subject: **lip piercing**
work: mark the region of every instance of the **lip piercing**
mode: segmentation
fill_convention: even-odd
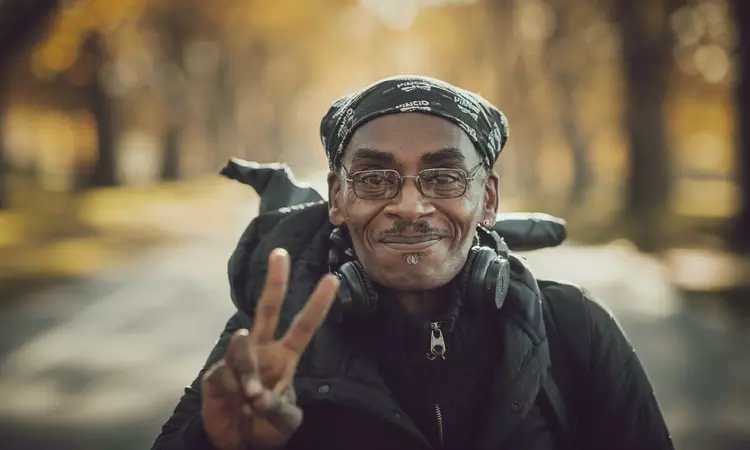
[[[422,254],[416,254],[413,253],[405,255],[404,259],[406,263],[410,265],[417,265],[422,258]]]

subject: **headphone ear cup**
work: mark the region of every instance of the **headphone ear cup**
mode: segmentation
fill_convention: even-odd
[[[487,277],[494,280],[495,287],[492,294],[492,300],[496,308],[498,309],[502,308],[505,302],[505,298],[508,294],[508,287],[510,283],[510,262],[504,255],[497,255],[490,265],[490,268],[487,272]]]
[[[341,307],[344,320],[367,320],[377,314],[378,308],[378,298],[377,294],[369,280],[366,276],[363,268],[357,260],[345,263],[338,268],[337,275],[339,276],[340,282],[338,297]]]
[[[496,256],[495,252],[489,248],[485,247],[477,247],[471,270],[466,293],[469,304],[477,308],[486,308],[487,302],[490,293],[494,291],[494,281],[488,277],[488,272],[493,261]]]
[[[486,287],[486,304],[493,304],[496,309],[500,309],[503,305],[508,292],[511,274],[510,263],[508,259],[502,255],[496,255],[491,262],[487,270],[485,285]]]

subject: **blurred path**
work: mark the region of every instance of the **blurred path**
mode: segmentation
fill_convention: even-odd
[[[225,261],[248,217],[239,217],[218,236],[196,238],[152,251],[122,269],[105,272],[93,278],[40,293],[0,321],[0,449],[147,449],[181,394],[182,386],[192,381],[231,311],[225,272]],[[750,448],[750,339],[745,332],[731,329],[725,319],[717,314],[698,315],[683,309],[679,298],[666,284],[660,264],[621,247],[589,248],[567,247],[528,254],[537,273],[584,283],[615,312],[634,343],[651,376],[680,450],[740,450]]]
[[[24,302],[25,306],[0,318],[0,449],[126,449],[147,448],[184,386],[192,381],[231,311],[226,275],[226,261],[243,227],[237,226],[227,230],[225,237],[196,239],[156,250],[131,262],[128,267],[105,272],[92,279],[74,282],[42,293]]]
[[[187,238],[194,239],[214,232],[233,220],[234,206],[257,198],[251,189],[217,176],[141,187],[118,187],[91,190],[76,196],[51,196],[44,201],[27,200],[25,209],[0,211],[0,307],[10,304],[19,296],[23,296],[66,280],[84,279],[101,270],[117,266],[153,247]]]

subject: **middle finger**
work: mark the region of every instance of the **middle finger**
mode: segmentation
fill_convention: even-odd
[[[286,334],[282,340],[282,344],[300,356],[327,315],[330,306],[335,298],[339,283],[338,277],[331,275],[326,275],[320,281],[304,307],[296,316]]]

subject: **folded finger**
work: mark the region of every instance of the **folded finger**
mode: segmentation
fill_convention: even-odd
[[[270,391],[266,390],[257,398],[250,403],[253,413],[266,419],[278,430],[283,434],[287,435],[292,433],[298,428],[302,421],[302,410],[286,396],[279,396]]]
[[[225,357],[226,364],[233,374],[237,382],[240,387],[240,391],[247,397],[253,397],[258,395],[262,390],[262,385],[259,376],[256,351],[254,342],[247,330],[242,329],[237,331],[232,337],[228,346]]]
[[[226,397],[233,394],[240,400],[244,399],[240,385],[232,371],[224,360],[220,360],[209,369],[204,375],[202,379],[202,388],[204,395],[211,397]]]

